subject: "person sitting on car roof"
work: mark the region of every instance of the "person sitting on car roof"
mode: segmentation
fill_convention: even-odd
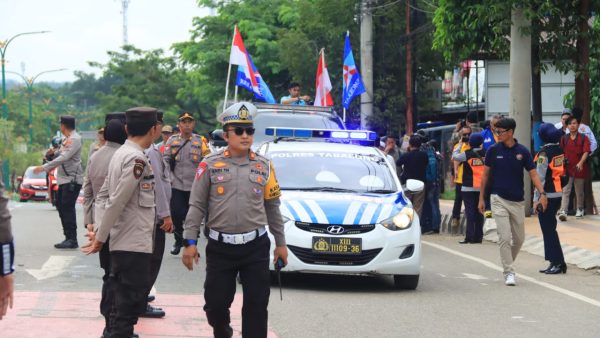
[[[306,105],[306,102],[310,100],[310,96],[304,95],[306,96],[300,96],[300,87],[299,83],[295,82],[293,82],[288,86],[288,90],[290,95],[286,96],[283,96],[280,101],[281,104],[305,105]]]

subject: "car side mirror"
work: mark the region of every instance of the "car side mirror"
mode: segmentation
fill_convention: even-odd
[[[22,176],[18,176],[16,180],[17,180],[18,183],[21,183],[23,181],[23,177]]]
[[[408,179],[406,182],[406,188],[408,191],[415,192],[419,192],[423,190],[425,185],[424,184],[422,181],[413,179]]]

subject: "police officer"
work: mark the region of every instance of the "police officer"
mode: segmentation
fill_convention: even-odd
[[[562,189],[560,177],[563,173],[564,167],[563,163],[565,157],[559,143],[563,134],[562,130],[558,129],[553,125],[548,123],[543,123],[539,129],[539,135],[542,141],[545,143],[536,156],[535,161],[538,174],[540,178],[548,199],[547,209],[537,213],[544,241],[545,260],[550,262],[549,266],[545,269],[538,270],[540,273],[553,274],[566,273],[567,269],[562,250],[558,234],[556,230],[557,224],[556,214],[560,207],[562,196]],[[534,198],[534,210],[537,209],[538,202],[540,195],[538,191],[535,191]]]
[[[8,307],[12,308],[13,304],[14,286],[13,271],[14,273],[14,244],[11,229],[11,217],[8,208],[8,200],[4,195],[4,187],[3,182],[0,178],[0,253],[1,251],[0,257],[0,320],[5,315],[6,315]],[[0,170],[0,177],[2,177],[2,173]]]
[[[95,225],[97,222],[94,211],[96,198],[108,174],[108,165],[115,153],[125,141],[127,137],[123,123],[118,119],[114,119],[109,121],[105,128],[105,136],[106,144],[91,156],[88,162],[87,173],[83,184],[84,198],[84,223],[87,229],[90,241],[93,241],[95,236]],[[109,337],[110,327],[110,315],[114,299],[110,282],[110,264],[109,241],[108,239],[99,254],[100,266],[104,270],[100,311],[105,318],[105,327],[103,336]]]
[[[478,210],[478,203],[481,184],[481,178],[484,170],[485,152],[482,148],[482,144],[484,139],[482,133],[472,133],[469,138],[469,147],[466,151],[462,152],[460,146],[455,149],[453,153],[452,159],[459,162],[463,163],[463,174],[461,192],[465,207],[465,214],[467,223],[465,239],[459,242],[461,244],[478,243],[482,243],[483,235],[483,226],[484,220],[483,216]]]
[[[97,141],[91,144],[90,147],[88,154],[88,165],[89,163],[89,158],[106,143],[105,135],[104,134],[105,129],[106,128],[102,127],[98,129],[97,137]]]
[[[180,115],[178,124],[180,133],[169,138],[165,146],[165,150],[163,156],[165,163],[169,166],[170,172],[172,191],[171,206],[171,214],[175,229],[174,233],[175,237],[175,242],[170,253],[174,255],[179,254],[182,244],[183,222],[188,212],[190,193],[196,169],[203,157],[210,153],[207,139],[203,137],[193,133],[195,125],[194,117],[189,112],[185,112]]]
[[[152,143],[145,152],[148,157],[154,174],[155,182],[155,192],[156,214],[154,234],[154,244],[150,269],[150,280],[147,295],[149,296],[151,286],[156,282],[163,258],[165,245],[165,232],[171,232],[173,227],[170,209],[171,189],[169,173],[163,160],[158,145]],[[147,304],[145,312],[141,314],[141,317],[158,318],[165,316],[165,312],[160,308]],[[163,124],[163,111],[157,111],[157,118],[161,128]],[[154,140],[161,137],[161,131],[157,129],[159,133],[155,135]]]
[[[235,279],[238,272],[243,282],[244,305],[242,311],[242,332],[245,337],[267,337],[267,308],[270,291],[269,258],[270,241],[265,228],[267,224],[275,239],[274,263],[280,258],[287,264],[287,251],[279,200],[280,192],[272,163],[267,159],[251,151],[254,131],[253,116],[256,112],[256,107],[247,101],[232,105],[217,117],[223,125],[224,137],[228,144],[227,148],[205,158],[197,168],[190,198],[190,208],[185,222],[183,263],[189,270],[193,269],[194,260],[198,264],[197,240],[201,224],[208,215],[207,225],[210,230],[206,251],[206,278],[204,286],[205,312],[215,337],[231,337],[233,333],[230,323],[229,308],[233,300],[236,289]]]
[[[111,324],[110,337],[131,337],[139,315],[144,312],[146,304],[146,295],[149,283],[154,224],[155,219],[154,178],[152,169],[144,152],[152,143],[159,127],[157,123],[157,110],[149,107],[130,108],[126,113],[126,125],[128,137],[123,146],[116,151],[109,165],[108,175],[99,193],[103,196],[103,190],[108,193],[108,198],[100,201],[104,206],[95,241],[81,250],[87,254],[99,252],[110,235],[110,254],[111,276],[115,299],[114,319]]]
[[[81,137],[75,130],[75,119],[73,116],[65,115],[60,117],[60,129],[65,138],[59,150],[55,155],[58,155],[51,161],[34,169],[35,174],[42,171],[49,172],[58,166],[57,181],[59,187],[57,197],[57,207],[61,221],[65,238],[63,242],[55,244],[55,248],[61,249],[78,247],[75,205],[83,182],[83,169],[81,163],[81,147],[82,149]]]

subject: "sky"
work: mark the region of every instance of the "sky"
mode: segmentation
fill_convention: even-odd
[[[103,63],[108,61],[107,51],[118,51],[123,42],[122,0],[0,0],[0,41],[5,41],[18,33],[49,30],[50,33],[19,36],[8,45],[5,52],[6,70],[24,74],[27,78],[48,70],[68,68],[64,71],[47,73],[40,76],[36,82],[52,81],[61,82],[75,80],[74,71],[78,70],[100,74],[98,70],[88,66],[88,60]],[[168,51],[173,43],[189,40],[193,17],[208,15],[208,10],[199,8],[195,0],[130,0],[128,11],[128,41],[136,47],[144,50],[161,48]],[[19,80],[17,75],[6,74],[7,79]]]

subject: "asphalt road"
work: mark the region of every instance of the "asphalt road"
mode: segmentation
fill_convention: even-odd
[[[508,287],[503,284],[497,245],[490,243],[479,245],[458,245],[460,238],[441,235],[423,237],[423,263],[419,287],[414,291],[397,291],[389,277],[367,277],[283,274],[283,302],[279,298],[279,287],[273,283],[269,311],[271,336],[288,337],[600,337],[600,275],[593,271],[585,271],[569,265],[568,274],[551,276],[538,273],[538,269],[547,265],[540,257],[522,252],[516,261],[517,287]],[[76,250],[58,250],[53,248],[53,244],[62,240],[62,232],[57,212],[45,203],[12,203],[13,229],[16,240],[18,270],[16,276],[17,304],[20,296],[38,291],[42,294],[71,293],[100,294],[101,274],[97,256],[85,256]],[[179,258],[168,253],[173,238],[169,236],[161,273],[156,284],[157,302],[163,297],[186,297],[202,303],[203,263],[193,272],[186,272]],[[188,329],[185,333],[160,333],[151,326],[142,326],[142,336],[165,337],[205,337],[210,333],[195,334]],[[158,320],[165,325],[178,321],[176,305],[164,305],[168,317]],[[102,319],[91,308],[88,320],[98,326]],[[194,314],[203,322],[201,305]],[[46,331],[45,337],[59,337],[50,331]],[[79,230],[80,244],[86,241]],[[20,318],[17,314],[12,323],[19,323]],[[234,317],[239,308],[231,311]]]

